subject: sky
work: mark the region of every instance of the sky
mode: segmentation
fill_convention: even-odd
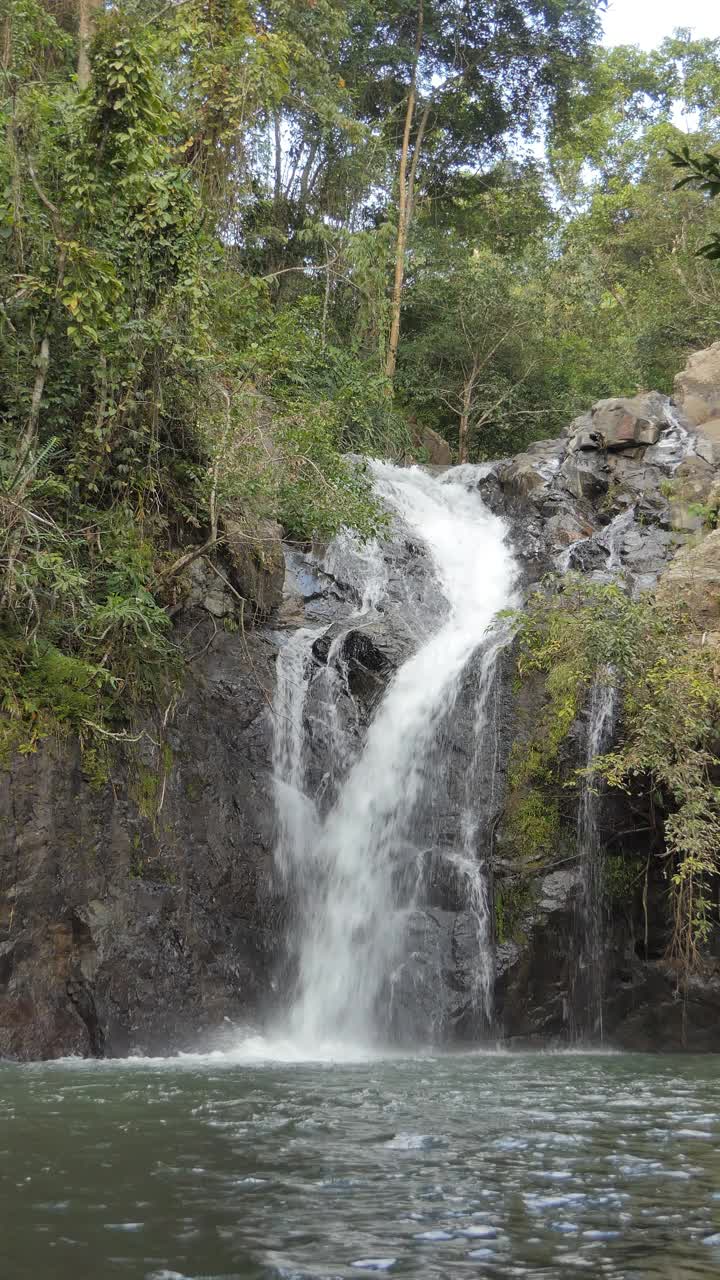
[[[645,48],[653,48],[677,26],[691,27],[696,37],[720,37],[720,4],[716,0],[659,0],[611,0],[604,20],[605,42],[610,45],[621,44],[638,44]]]

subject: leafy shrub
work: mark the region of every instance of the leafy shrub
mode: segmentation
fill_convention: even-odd
[[[672,872],[670,879],[674,924],[670,955],[685,971],[699,964],[701,944],[707,939],[714,917],[711,885],[720,872],[720,756],[720,653],[702,642],[681,610],[660,606],[647,596],[633,602],[618,584],[600,585],[572,577],[558,588],[548,586],[531,597],[525,612],[517,616],[519,648],[518,668],[521,679],[536,671],[545,677],[546,708],[525,754],[525,777],[542,782],[557,768],[558,754],[600,668],[612,671],[623,695],[619,742],[609,753],[593,762],[593,770],[613,788],[629,791],[641,784],[651,784],[664,822],[665,853],[671,858]]]

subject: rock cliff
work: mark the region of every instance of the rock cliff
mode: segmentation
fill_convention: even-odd
[[[205,655],[193,663],[181,700],[168,724],[152,723],[137,743],[116,752],[109,782],[96,790],[85,775],[77,743],[49,742],[35,755],[23,756],[0,774],[3,820],[0,836],[0,1054],[23,1058],[122,1053],[194,1045],[220,1033],[227,1020],[257,1012],[267,998],[278,919],[272,896],[272,801],[270,791],[270,712],[274,650],[267,636],[256,630],[242,644],[237,635],[219,632]],[[200,650],[213,633],[209,622],[202,620],[190,643]]]
[[[284,575],[277,529],[262,530],[263,552],[248,559],[248,530],[235,530],[226,580],[196,563],[188,598],[175,619],[188,673],[181,695],[114,753],[110,780],[94,788],[76,743],[56,741],[0,770],[0,1055],[26,1059],[70,1054],[117,1054],[221,1043],[237,1022],[259,1018],[274,1004],[286,957],[284,944],[291,904],[273,872],[272,708],[277,650],[284,630],[308,623],[325,628],[313,647],[318,668],[340,660],[347,677],[343,695],[359,735],[402,657],[417,643],[417,624],[402,616],[403,582],[421,571],[422,553],[408,541],[388,557],[388,573],[396,578],[398,606],[379,624],[364,625],[353,596],[352,566],[288,548]],[[550,572],[576,571],[602,581],[620,573],[631,592],[682,593],[712,643],[720,632],[719,533],[704,535],[720,494],[720,344],[692,359],[672,402],[656,394],[600,402],[557,440],[541,442],[472,476],[488,506],[507,517],[527,588]],[[528,898],[503,855],[502,790],[517,713],[510,653],[500,662],[493,724],[499,800],[478,829],[478,840],[493,851],[497,960],[496,1033],[517,1044],[567,1040],[573,1029],[573,938],[578,916],[579,870],[571,850],[538,875]],[[605,1032],[617,1044],[641,1048],[720,1048],[720,978],[711,969],[679,998],[662,960],[664,923],[661,884],[649,877],[642,919],[620,902],[607,922],[603,956],[606,989]],[[423,957],[428,921],[419,920],[418,966],[406,979],[431,1003],[442,972],[445,1031],[456,1038],[478,1034],[465,1004],[463,906],[438,864],[430,903],[437,954]],[[447,787],[439,806],[447,820],[442,839],[451,842],[458,819],[458,793],[473,731],[471,670],[446,733]],[[618,802],[605,814],[605,841],[634,840],[634,817]],[[247,618],[238,616],[238,594],[255,603]],[[427,835],[430,864],[438,822]]]
[[[633,596],[652,591],[660,602],[682,603],[698,631],[698,643],[717,645],[720,626],[720,539],[716,528],[720,455],[715,437],[715,415],[720,398],[720,343],[693,358],[679,379],[674,403],[653,393],[630,400],[604,400],[570,426],[567,438],[533,444],[524,455],[492,466],[483,482],[487,501],[510,518],[529,585],[547,573],[573,570],[599,582],[619,580]],[[715,927],[708,941],[704,971],[680,989],[675,972],[664,962],[669,935],[667,880],[653,822],[618,793],[606,799],[600,816],[603,851],[616,867],[627,853],[647,858],[642,895],[628,884],[610,885],[604,912],[602,945],[594,960],[602,969],[604,1037],[610,1042],[629,1049],[720,1049],[720,932]],[[514,1043],[529,1044],[572,1039],[583,1026],[585,989],[579,929],[585,928],[583,870],[577,854],[574,812],[551,864],[519,877],[514,862],[503,858],[507,814],[501,816],[496,834],[495,898],[499,908],[497,1014],[503,1036]],[[537,680],[515,700],[509,736],[517,738],[523,718],[531,724],[542,694]],[[587,725],[576,725],[578,739],[587,733]]]

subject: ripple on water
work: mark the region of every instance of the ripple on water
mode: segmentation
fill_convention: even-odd
[[[0,1115],[13,1114],[13,1143],[0,1152],[0,1199],[14,1230],[4,1237],[1,1276],[76,1276],[83,1270],[69,1260],[93,1258],[94,1276],[117,1274],[119,1280],[340,1280],[383,1272],[420,1280],[579,1275],[616,1280],[720,1276],[720,1145],[708,1138],[720,1132],[720,1078],[711,1060],[544,1055],[359,1062],[344,1065],[209,1063],[54,1065],[27,1070],[0,1064]]]
[[[447,1146],[447,1142],[444,1138],[431,1135],[408,1133],[398,1133],[390,1140],[383,1144],[389,1150],[410,1151],[439,1149]]]
[[[350,1265],[354,1268],[365,1270],[372,1272],[385,1272],[390,1270],[397,1264],[397,1258],[391,1257],[389,1258],[369,1258],[352,1261]]]
[[[547,1209],[554,1209],[579,1204],[586,1200],[586,1192],[572,1192],[565,1195],[544,1196],[532,1194],[527,1194],[523,1197],[528,1210],[532,1213],[541,1213]]]

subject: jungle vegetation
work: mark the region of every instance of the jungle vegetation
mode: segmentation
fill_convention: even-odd
[[[169,613],[191,559],[222,543],[225,520],[240,513],[279,521],[288,539],[328,538],[343,524],[370,534],[380,518],[357,455],[419,456],[425,426],[443,435],[460,461],[506,455],[559,430],[597,397],[669,389],[688,352],[720,338],[720,277],[713,209],[720,138],[720,43],[679,30],[653,52],[600,45],[600,0],[244,0],[1,0],[0,33],[0,688],[4,749],[30,750],[49,730],[78,732],[86,746],[124,732],[135,708],[153,702],[179,665]],[[608,764],[618,781],[633,759]]]

